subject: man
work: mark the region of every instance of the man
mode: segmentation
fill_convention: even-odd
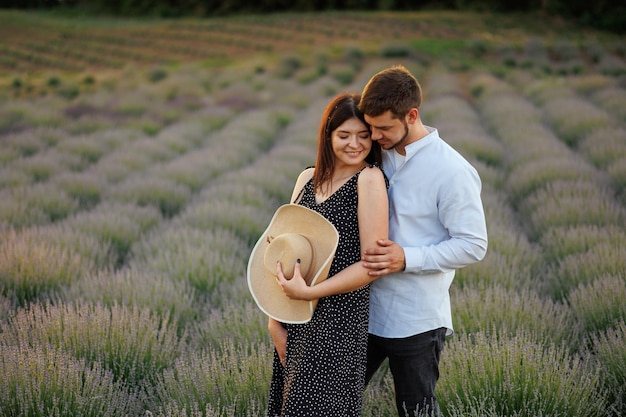
[[[439,413],[435,395],[435,386],[439,376],[439,361],[445,338],[453,332],[449,291],[456,270],[479,261],[485,256],[487,248],[486,224],[480,195],[481,181],[475,169],[457,152],[440,138],[437,129],[424,125],[420,118],[421,88],[416,78],[404,67],[396,66],[382,71],[373,76],[363,90],[359,108],[371,126],[372,136],[383,148],[383,169],[389,179],[389,240],[380,240],[377,247],[365,249],[362,259],[371,276],[385,276],[374,281],[371,286],[368,358],[366,380],[370,380],[385,358],[389,358],[389,365],[394,381],[397,408],[400,416],[431,416]]]

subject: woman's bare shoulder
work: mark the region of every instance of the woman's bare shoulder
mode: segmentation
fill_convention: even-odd
[[[384,184],[384,176],[383,172],[379,166],[375,165],[369,165],[368,167],[364,168],[360,174],[359,179],[359,183],[360,181],[369,182],[377,182],[382,181]]]

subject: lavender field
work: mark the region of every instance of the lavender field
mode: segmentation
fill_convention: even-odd
[[[298,173],[314,163],[316,130],[323,107],[335,92],[360,91],[372,74],[392,64],[404,64],[421,80],[425,95],[422,119],[474,164],[481,175],[490,246],[485,260],[458,272],[452,290],[455,334],[446,341],[438,392],[443,413],[451,417],[623,416],[626,409],[626,39],[535,16],[458,15],[451,13],[278,15],[196,21],[73,21],[56,17],[0,11],[0,199],[0,416],[59,416],[263,417],[271,372],[272,345],[266,329],[267,320],[254,303],[246,285],[245,270],[250,251],[278,206],[287,202]],[[365,393],[363,417],[395,416],[391,377],[383,368]]]

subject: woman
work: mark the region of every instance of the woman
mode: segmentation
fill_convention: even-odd
[[[323,114],[319,128],[315,168],[308,168],[300,174],[293,191],[292,202],[319,212],[335,226],[339,233],[339,243],[327,279],[312,287],[307,286],[297,264],[292,280],[285,279],[279,262],[277,267],[278,283],[290,298],[308,300],[320,298],[311,320],[304,324],[285,324],[269,318],[269,330],[276,347],[267,416],[287,417],[341,417],[360,416],[363,392],[365,388],[365,376],[369,303],[369,284],[372,280],[361,262],[361,248],[373,247],[378,239],[388,238],[388,203],[385,177],[380,169],[381,151],[379,145],[371,140],[369,127],[357,107],[360,99],[359,94],[341,94],[330,102]]]

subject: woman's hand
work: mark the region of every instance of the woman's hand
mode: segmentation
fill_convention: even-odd
[[[281,287],[283,291],[290,299],[311,301],[313,299],[310,295],[311,286],[309,287],[301,274],[300,266],[300,262],[295,263],[294,274],[290,280],[286,278],[282,270],[282,265],[279,261],[277,264],[277,276],[276,281]]]
[[[280,362],[283,367],[286,367],[286,355],[287,335],[287,331],[283,325],[279,322],[271,318],[270,317],[268,324],[268,329],[271,336],[274,342],[276,351],[278,355]]]

